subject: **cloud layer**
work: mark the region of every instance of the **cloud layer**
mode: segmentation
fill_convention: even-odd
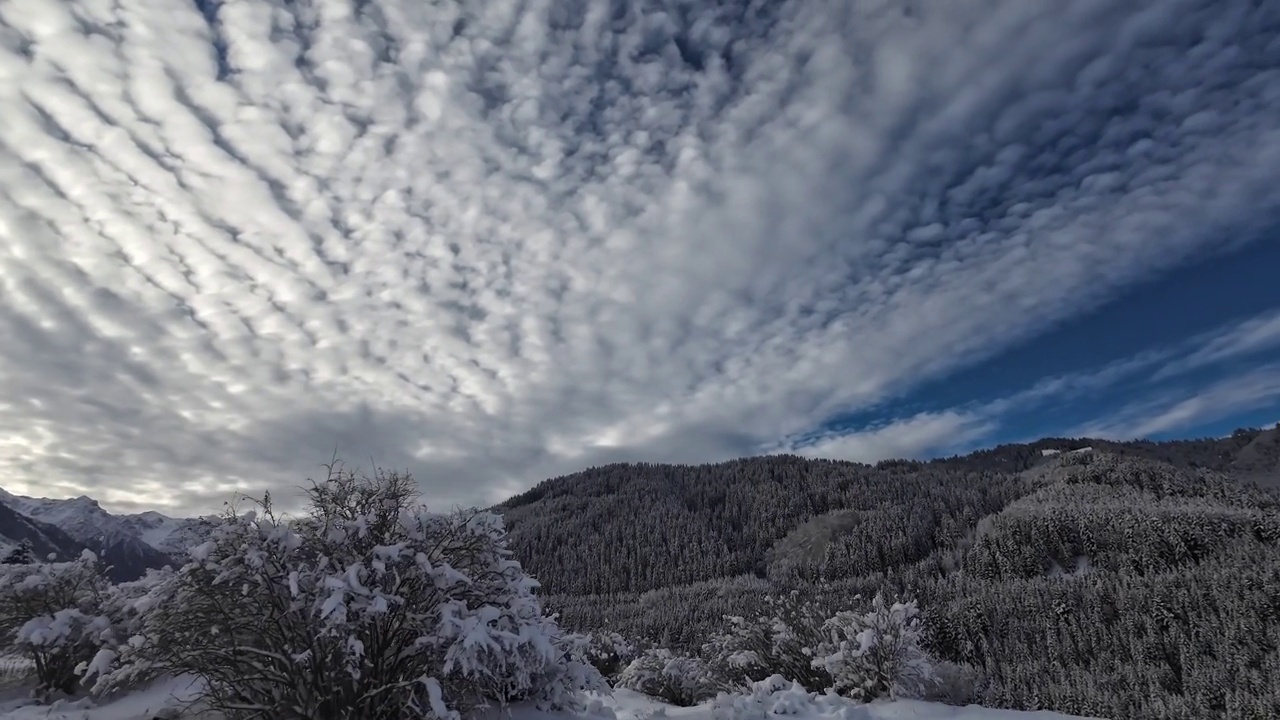
[[[439,503],[489,502],[547,476],[614,459],[704,460],[757,451],[990,354],[1108,298],[1128,283],[1253,236],[1279,218],[1272,188],[1280,184],[1280,4],[1239,0],[865,2],[636,3],[559,0],[428,4],[409,0],[183,3],[166,0],[27,0],[0,5],[0,331],[8,342],[0,361],[0,485],[40,495],[92,491],[109,502],[201,510],[237,490],[294,484],[332,454],[415,470]]]

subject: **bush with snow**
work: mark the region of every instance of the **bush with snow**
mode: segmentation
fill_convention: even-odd
[[[865,612],[846,610],[830,614],[818,602],[803,599],[798,591],[766,599],[768,611],[753,620],[737,617],[726,617],[727,628],[702,646],[703,654],[725,685],[747,689],[776,676],[806,687],[868,701],[882,696],[917,697],[934,686],[936,679],[931,662],[923,649],[923,621],[915,602],[889,603],[879,593]]]
[[[589,661],[602,676],[609,680],[615,680],[621,671],[637,657],[637,649],[634,644],[616,632],[606,631],[597,631],[588,634],[589,639],[587,657]]]
[[[883,697],[916,698],[924,694],[937,680],[931,660],[923,649],[924,624],[915,601],[889,603],[878,592],[868,613],[841,611],[822,625],[827,637],[817,648],[817,656],[812,663],[830,673],[833,681],[830,689],[840,694],[867,701]]]
[[[714,697],[730,687],[701,659],[695,656],[676,653],[666,649],[650,649],[641,653],[621,671],[616,682],[617,687],[633,690],[678,706],[691,706]]]
[[[278,516],[265,497],[257,513],[228,513],[207,542],[190,550],[190,561],[175,574],[160,578],[130,605],[140,612],[129,640],[104,650],[86,670],[101,692],[159,673],[194,675],[203,681],[207,703],[227,717],[371,719],[414,717],[453,718],[484,703],[526,699],[548,707],[574,707],[581,692],[608,688],[587,661],[587,638],[562,632],[534,594],[537,583],[512,559],[501,518],[482,512],[435,514],[415,502],[413,480],[400,474],[379,474],[371,479],[338,469],[309,490],[310,513],[294,521]]]
[[[0,565],[0,636],[11,642],[14,649],[33,663],[38,684],[37,692],[44,695],[58,690],[69,694],[76,689],[76,667],[94,656],[98,649],[114,640],[113,623],[104,612],[104,602],[111,588],[97,557],[86,549],[80,558],[70,562]]]
[[[750,685],[745,692],[725,693],[717,696],[710,707],[713,720],[770,720],[779,716],[802,716],[808,718],[834,716],[844,720],[870,720],[871,716],[864,708],[851,706],[849,700],[830,692],[823,694],[808,691],[799,683],[788,680],[780,675],[773,675]]]
[[[703,655],[719,675],[730,685],[744,688],[778,674],[808,687],[823,688],[831,686],[832,678],[824,667],[813,665],[816,649],[826,638],[823,628],[829,614],[813,599],[804,599],[797,590],[786,594],[766,596],[766,612],[751,620],[738,616],[725,617],[727,625],[724,631],[712,637],[702,648]]]
[[[131,662],[117,663],[122,647],[137,647],[141,643],[143,631],[149,615],[160,603],[168,600],[176,574],[170,567],[159,570],[151,569],[139,580],[109,586],[101,599],[102,614],[111,620],[113,625],[112,642],[104,643],[91,659],[76,668],[81,684],[92,688],[96,694],[104,694],[133,689],[146,684],[164,674],[165,670],[134,655]]]

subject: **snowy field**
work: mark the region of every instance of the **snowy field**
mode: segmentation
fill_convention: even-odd
[[[611,697],[601,697],[592,701],[588,710],[579,714],[539,711],[530,707],[517,705],[484,713],[478,720],[644,720],[762,720],[773,717],[785,717],[792,720],[1068,720],[1074,717],[1055,713],[995,710],[972,706],[961,708],[915,701],[878,702],[867,705],[790,690],[783,690],[765,697],[741,695],[688,708],[670,706],[633,691],[619,690]],[[190,681],[178,679],[159,683],[149,688],[109,702],[95,704],[87,700],[57,702],[51,705],[29,705],[31,701],[18,698],[23,691],[12,687],[0,695],[0,720],[150,720],[157,717],[169,719],[215,720],[216,716],[194,712],[181,713],[193,695],[194,689]]]

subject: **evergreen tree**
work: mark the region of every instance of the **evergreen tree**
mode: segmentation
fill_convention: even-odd
[[[0,564],[18,565],[19,564],[30,564],[36,561],[32,544],[29,539],[23,539],[20,544],[9,552],[0,560]]]

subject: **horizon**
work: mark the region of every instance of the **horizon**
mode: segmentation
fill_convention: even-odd
[[[489,506],[546,478],[616,461],[694,463],[781,452],[855,460],[930,457],[1045,436],[1200,437],[1280,419],[1280,96],[1277,7],[1240,0],[1068,0],[1048,6],[1012,1],[727,4],[465,3],[428,9],[412,0],[268,5],[207,0],[112,4],[26,0],[0,18],[0,295],[1,486],[17,494],[89,495],[110,506],[188,515],[236,493],[269,491],[283,499],[332,452],[412,473],[444,505]]]
[[[966,457],[981,452],[1009,446],[1032,446],[1052,442],[1076,444],[1083,442],[1133,442],[1170,443],[1228,439],[1238,432],[1280,430],[1280,420],[1251,427],[1237,427],[1225,435],[1209,436],[1191,436],[1156,440],[1148,438],[1132,438],[1124,440],[1082,436],[1073,437],[1059,436],[1047,436],[1028,441],[1008,442],[972,448],[964,452],[926,457],[888,457],[873,461],[850,460],[809,455],[792,452],[740,456],[691,465],[720,465],[739,461],[784,456],[796,457],[807,460],[821,460],[860,464],[874,467],[879,464],[904,461],[933,462]],[[91,495],[84,494],[66,497],[52,497],[15,493],[0,484],[0,496],[7,494],[27,500],[45,500],[60,501],[87,498],[109,513],[116,516],[131,516],[149,513],[157,513],[171,519],[188,519],[220,515],[211,508],[188,515],[169,515],[153,508],[114,508]],[[667,463],[636,460],[610,463],[583,467],[564,474],[535,480],[526,487],[496,502],[483,506],[469,506],[473,509],[492,509],[546,482],[576,475],[598,468],[619,465],[649,464],[654,465],[682,465],[682,463]],[[249,501],[262,496],[251,489],[240,491],[238,496],[228,497],[225,502],[234,504],[236,500]],[[393,471],[393,468],[376,467],[368,469],[353,465],[344,465],[355,472],[368,474],[372,471]],[[288,514],[299,512],[301,508],[295,505],[285,506],[284,512]],[[309,480],[318,478],[300,479],[295,489],[300,489]],[[423,503],[431,508],[435,505],[424,498]],[[1094,449],[1087,446],[1079,449]]]

